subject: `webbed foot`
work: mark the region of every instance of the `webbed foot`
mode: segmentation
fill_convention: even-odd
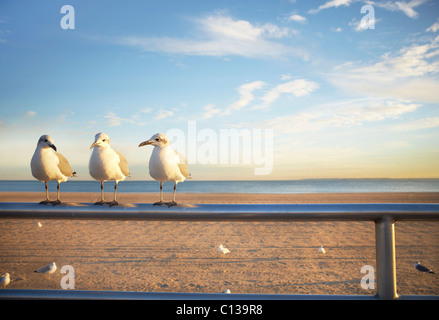
[[[118,205],[118,202],[114,200],[110,202],[106,202],[106,204],[107,204],[111,207],[115,205]]]
[[[168,208],[173,206],[177,206],[177,203],[175,201],[171,201],[171,202],[164,203],[168,206]]]
[[[50,202],[53,206],[61,204],[61,201],[60,200],[56,200],[54,201],[50,201]]]

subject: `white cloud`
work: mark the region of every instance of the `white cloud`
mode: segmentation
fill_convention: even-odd
[[[174,54],[205,56],[242,56],[252,58],[279,58],[293,55],[307,59],[307,54],[301,49],[281,43],[277,40],[284,38],[289,38],[294,35],[297,31],[287,28],[281,28],[276,25],[269,23],[259,25],[253,24],[245,20],[238,20],[222,14],[215,14],[192,20],[197,25],[199,33],[197,38],[147,37],[132,36],[120,38],[117,43],[130,46],[139,47],[144,51],[159,52]]]
[[[301,23],[305,23],[307,21],[306,17],[304,17],[300,15],[296,14],[292,14],[289,18],[288,20],[297,22]]]
[[[439,71],[439,36],[429,43],[421,45],[415,45],[403,48],[396,54],[387,53],[382,56],[379,61],[374,64],[363,66],[362,62],[352,63],[347,63],[335,69],[335,71],[329,78],[332,83],[346,91],[354,91],[370,95],[392,98],[415,100],[425,102],[439,102],[439,97],[436,92],[439,92],[439,82],[437,78]]]
[[[152,112],[152,108],[151,107],[148,107],[141,109],[137,112],[142,113],[150,113]]]
[[[428,118],[420,119],[409,122],[394,125],[391,128],[392,131],[410,131],[426,129],[437,127],[439,127],[439,117],[430,117]]]
[[[393,101],[357,100],[359,101],[352,101],[320,107],[314,110],[295,114],[287,116],[283,116],[268,120],[262,123],[262,127],[270,128],[280,132],[287,133],[296,132],[319,131],[329,128],[359,126],[368,123],[380,121],[388,119],[397,119],[403,114],[417,110],[422,105],[416,104]]]
[[[218,114],[222,111],[221,110],[220,108],[215,108],[215,105],[213,104],[207,104],[203,109],[206,111],[203,116],[204,119],[207,119],[213,117],[213,116]]]
[[[359,32],[363,31],[368,30],[368,26],[374,26],[373,29],[375,28],[375,24],[380,21],[380,19],[370,18],[367,22],[367,24],[366,24],[361,20],[357,20],[354,18],[347,24],[350,26],[356,31]]]
[[[334,7],[344,6],[348,6],[355,0],[330,0],[332,1],[328,1],[324,4],[319,6],[318,8],[309,10],[309,13],[316,13],[322,10]]]
[[[406,15],[411,18],[417,18],[419,15],[419,13],[413,9],[415,8],[429,1],[430,0],[422,0],[400,1],[379,1],[365,0],[364,3],[385,9],[391,11],[401,11]],[[318,7],[319,8],[309,10],[309,13],[317,13],[322,10],[332,8],[336,8],[342,6],[350,6],[353,2],[358,2],[361,0],[331,0]]]
[[[154,117],[154,120],[158,120],[170,117],[174,115],[174,112],[170,110],[160,110],[158,111],[157,111]]]
[[[35,117],[37,113],[34,111],[30,110],[24,113],[25,118],[26,117],[31,117],[29,118],[34,117]]]
[[[254,25],[245,20],[235,20],[229,16],[219,15],[207,16],[203,18],[194,20],[199,23],[202,28],[207,34],[214,35],[214,38],[231,39],[236,39],[244,41],[256,41],[262,38],[279,38],[288,37],[294,33],[293,30],[286,28],[280,28],[273,24],[269,23],[261,25]]]
[[[425,2],[426,1],[415,0],[413,0],[409,2],[402,2],[396,1],[395,4],[397,7],[397,9],[401,11],[411,18],[417,18],[419,14],[412,8],[416,7]]]
[[[103,117],[109,120],[109,123],[108,123],[110,127],[119,126],[123,123],[121,122],[128,120],[117,116],[114,112],[107,112],[107,114]]]
[[[108,119],[108,124],[110,127],[114,127],[122,125],[124,123],[128,123],[137,125],[142,126],[146,125],[146,122],[142,121],[141,120],[141,114],[151,112],[150,108],[144,108],[135,113],[134,115],[128,118],[121,117],[116,114],[116,113],[111,111],[107,112],[104,116],[105,119]]]
[[[282,94],[286,94],[293,95],[297,97],[308,95],[313,91],[318,88],[318,84],[312,81],[301,79],[297,79],[278,85],[269,91],[262,97],[263,103],[260,107],[259,105],[258,108],[262,108],[267,107],[280,97]]]
[[[204,107],[205,113],[202,118],[209,118],[215,115],[226,116],[231,114],[232,112],[241,110],[246,108],[248,110],[263,109],[268,108],[282,95],[288,95],[298,97],[309,95],[312,92],[318,88],[318,84],[312,81],[301,79],[294,80],[277,85],[267,91],[260,91],[269,85],[263,81],[255,81],[243,84],[237,90],[239,94],[239,99],[231,104],[221,112],[221,109],[217,108],[212,104],[209,104]],[[282,79],[291,79],[291,75],[282,75]],[[259,104],[251,106],[254,101],[258,101]],[[255,94],[259,91],[261,92],[257,95]]]
[[[413,9],[415,8],[429,1],[430,0],[412,0],[407,2],[405,1],[388,1],[384,2],[380,1],[365,1],[365,3],[392,11],[401,11],[406,15],[411,18],[417,18],[420,14]]]
[[[238,100],[227,107],[223,114],[224,115],[228,115],[233,111],[240,110],[249,105],[254,99],[253,91],[261,89],[265,84],[265,82],[261,81],[254,81],[240,86],[238,89],[240,96],[239,100]]]
[[[439,29],[439,17],[436,22],[428,28],[425,30],[428,32],[437,32]]]

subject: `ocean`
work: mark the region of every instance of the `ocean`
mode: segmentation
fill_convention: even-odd
[[[185,182],[178,184],[178,192],[193,193],[275,193],[283,194],[300,193],[344,193],[381,192],[439,192],[439,179],[306,179],[302,180],[272,180],[250,181],[206,181],[186,180]],[[19,192],[44,192],[44,184],[36,180],[0,180],[0,192],[10,191]],[[118,184],[118,192],[123,193],[134,193],[159,192],[159,183],[155,181],[134,181],[126,180]],[[76,181],[72,178],[67,182],[61,184],[61,192],[100,192],[100,183],[96,181]],[[114,182],[109,181],[104,183],[104,192],[113,192]],[[173,182],[164,183],[164,191],[168,192],[173,190]],[[50,192],[56,191],[56,182],[48,182]]]

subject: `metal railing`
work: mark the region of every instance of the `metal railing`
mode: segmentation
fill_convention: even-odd
[[[25,299],[208,299],[246,300],[271,299],[439,299],[439,296],[417,296],[409,295],[401,296],[397,295],[396,276],[395,239],[394,225],[396,221],[439,221],[439,204],[254,204],[205,204],[171,207],[159,207],[148,204],[136,204],[113,206],[96,206],[89,204],[76,204],[52,206],[29,203],[0,203],[0,218],[27,219],[132,220],[209,221],[373,221],[375,225],[376,253],[376,274],[377,294],[373,296],[369,295],[326,295],[230,294],[188,293],[123,292],[64,290],[33,290],[11,289],[0,290],[0,298]]]

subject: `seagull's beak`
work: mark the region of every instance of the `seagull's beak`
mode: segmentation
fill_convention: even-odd
[[[97,141],[95,141],[90,147],[90,149],[92,149],[97,145]]]
[[[150,140],[146,141],[145,141],[141,143],[140,143],[138,147],[142,147],[143,146],[152,144],[152,141]]]
[[[57,150],[56,146],[50,143],[48,144],[50,148],[51,147],[53,150],[57,151]]]

